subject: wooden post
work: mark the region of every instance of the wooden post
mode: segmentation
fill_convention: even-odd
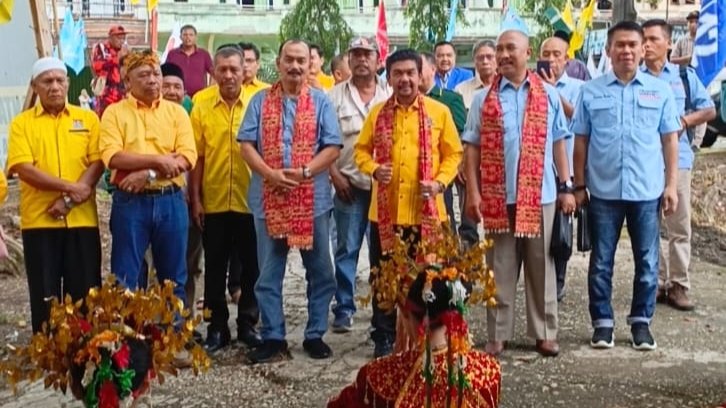
[[[49,25],[49,21],[46,10],[44,0],[30,0],[31,21],[34,31],[38,56],[40,58],[52,55],[52,37]],[[23,107],[23,111],[35,105],[36,96],[32,89],[32,86],[29,85]]]
[[[58,15],[57,4],[57,0],[51,0],[53,16],[54,39],[55,45],[57,48],[58,54],[58,58],[62,60],[63,59],[62,55],[62,51],[60,41],[60,31]]]

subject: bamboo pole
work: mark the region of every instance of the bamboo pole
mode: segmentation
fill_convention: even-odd
[[[62,60],[63,59],[60,41],[60,27],[58,19],[57,0],[51,0],[53,16],[54,38],[58,53],[58,58]]]

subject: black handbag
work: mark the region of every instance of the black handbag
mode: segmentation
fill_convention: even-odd
[[[576,216],[578,220],[577,225],[577,250],[580,252],[586,252],[591,250],[592,248],[591,238],[589,224],[588,208],[585,203],[578,208],[576,212]]]
[[[550,249],[552,257],[566,262],[572,254],[573,246],[573,223],[572,216],[564,214],[561,210],[557,210],[555,213]]]

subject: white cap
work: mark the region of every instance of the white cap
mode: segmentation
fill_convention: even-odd
[[[45,57],[40,59],[35,62],[32,68],[32,78],[33,80],[42,74],[48,71],[53,70],[58,70],[62,71],[67,74],[67,69],[65,63],[59,59],[54,57]]]

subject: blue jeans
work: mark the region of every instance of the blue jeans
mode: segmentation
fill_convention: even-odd
[[[254,288],[260,313],[261,325],[260,333],[263,340],[284,340],[286,334],[282,295],[282,291],[288,253],[290,249],[285,239],[271,239],[266,227],[266,220],[255,217],[259,271],[260,275]],[[308,308],[308,321],[304,334],[305,340],[322,338],[328,327],[328,312],[331,301],[336,289],[336,285],[330,253],[329,226],[330,214],[327,212],[314,218],[313,249],[300,251],[306,272]]]
[[[627,220],[627,228],[630,236],[635,268],[633,284],[633,294],[630,313],[627,320],[628,324],[639,323],[650,323],[654,314],[658,275],[660,216],[660,199],[639,202],[616,200],[603,200],[591,196],[589,208],[589,213],[593,246],[590,260],[588,277],[589,299],[589,309],[593,327],[614,327],[614,315],[611,303],[612,291],[612,279],[615,254],[624,220]]]
[[[371,191],[363,190],[352,187],[352,195],[354,199],[350,204],[341,200],[336,196],[334,200],[334,218],[337,225],[337,247],[335,251],[335,276],[337,283],[337,289],[335,295],[335,305],[332,310],[336,317],[351,316],[356,312],[355,299],[354,301],[356,275],[359,256],[368,225],[368,214],[371,198]]]
[[[189,222],[186,202],[182,191],[161,195],[152,195],[130,194],[117,189],[113,194],[113,198],[110,225],[112,237],[111,270],[121,284],[132,290],[139,288],[139,274],[146,249],[151,245],[154,264],[159,281],[171,280],[175,285],[174,294],[186,303],[185,286],[187,279],[187,270],[186,257]]]

